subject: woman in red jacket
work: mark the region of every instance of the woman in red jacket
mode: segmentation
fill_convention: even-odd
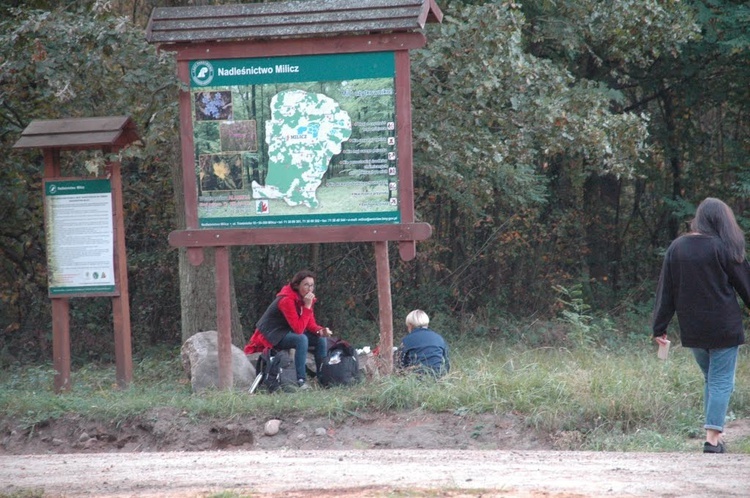
[[[267,348],[273,348],[278,350],[295,349],[295,367],[300,388],[307,389],[305,366],[308,348],[312,345],[315,349],[315,363],[318,371],[327,354],[327,337],[333,334],[330,330],[317,324],[314,316],[313,305],[316,300],[314,293],[314,274],[306,269],[294,275],[290,282],[282,288],[257,323],[255,331],[244,349],[245,354],[261,352]]]

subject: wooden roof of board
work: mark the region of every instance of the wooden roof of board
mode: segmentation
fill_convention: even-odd
[[[74,118],[52,120],[37,120],[30,123],[24,130],[13,148],[84,149],[105,147],[122,148],[139,139],[134,122],[127,116],[111,116],[109,117]]]
[[[441,22],[443,14],[434,0],[361,0],[354,2],[350,0],[297,0],[282,2],[186,7],[153,8],[146,33],[147,40],[152,43],[165,44],[172,43],[203,42],[293,37],[297,38],[331,36],[350,34],[367,34],[420,31],[429,22]]]

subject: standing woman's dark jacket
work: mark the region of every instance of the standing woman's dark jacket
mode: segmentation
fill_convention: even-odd
[[[673,314],[677,313],[682,346],[692,348],[710,349],[734,347],[745,343],[742,315],[742,308],[737,299],[738,294],[746,306],[750,306],[750,266],[746,259],[739,263],[732,259],[719,237],[701,234],[688,234],[675,239],[666,252],[657,290],[653,321],[653,336],[660,336],[665,333]]]
[[[403,338],[400,353],[401,368],[417,367],[417,371],[431,373],[437,376],[443,375],[450,370],[449,353],[447,344],[439,334],[425,327],[420,327],[414,329]]]

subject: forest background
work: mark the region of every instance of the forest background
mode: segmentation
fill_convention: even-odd
[[[477,338],[522,340],[531,345],[570,340],[560,321],[577,320],[583,341],[599,341],[595,334],[648,337],[650,313],[663,250],[686,226],[699,202],[707,196],[719,197],[732,206],[743,229],[749,230],[750,151],[750,6],[743,0],[571,0],[475,1],[441,0],[444,22],[426,27],[428,46],[411,53],[416,217],[433,226],[433,237],[417,245],[417,259],[405,263],[390,251],[395,330],[401,333],[404,314],[417,306],[431,314],[433,327],[447,335],[469,334]],[[168,233],[182,227],[177,83],[173,59],[146,42],[145,29],[152,7],[238,2],[130,0],[62,1],[0,0],[0,330],[0,366],[51,359],[51,312],[47,289],[41,182],[43,167],[40,151],[11,149],[32,120],[129,114],[136,121],[141,140],[122,154],[128,270],[134,352],[160,345],[176,346],[193,332],[216,328],[211,256],[202,269],[190,268],[180,251],[167,244]],[[369,243],[233,247],[233,341],[240,346],[280,286],[298,269],[309,268],[317,272],[318,320],[359,345],[378,341],[378,302],[373,248]],[[71,347],[74,362],[113,360],[111,300],[87,298],[71,300]],[[63,154],[65,175],[86,176],[98,170],[101,160],[88,154]]]

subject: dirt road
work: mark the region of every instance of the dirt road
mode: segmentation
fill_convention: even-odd
[[[40,489],[48,497],[123,497],[127,496],[192,497],[227,491],[255,496],[294,497],[333,496],[356,497],[380,497],[408,491],[408,496],[552,497],[746,497],[750,495],[750,455],[714,455],[675,453],[628,453],[473,450],[342,450],[330,451],[286,450],[256,451],[232,451],[145,453],[49,454],[0,456],[0,495]]]

